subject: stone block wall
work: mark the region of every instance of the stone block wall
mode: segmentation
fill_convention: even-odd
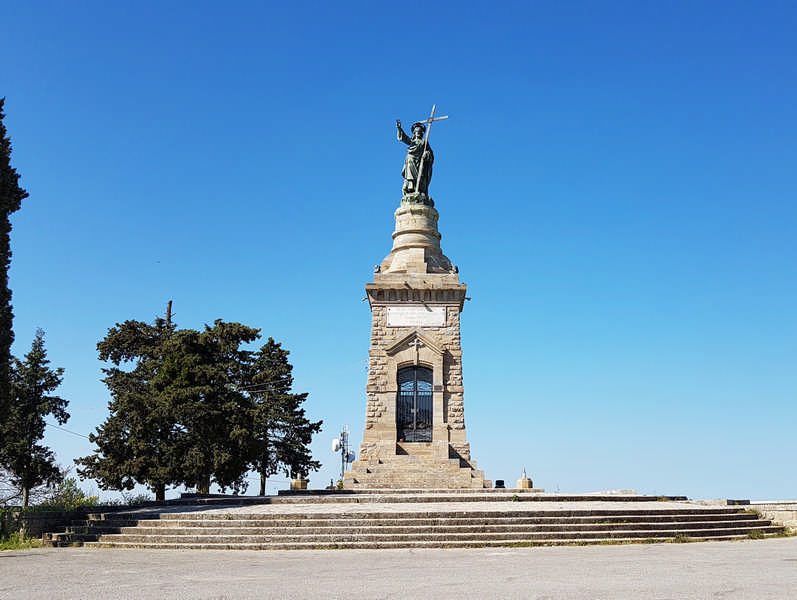
[[[396,452],[389,447],[396,442],[396,424],[395,419],[397,386],[396,377],[398,369],[413,364],[419,364],[432,368],[434,375],[434,405],[433,442],[446,444],[446,448],[440,448],[439,454],[447,458],[451,455],[448,444],[452,442],[457,445],[455,454],[469,460],[469,449],[465,440],[464,401],[460,328],[460,314],[466,286],[457,282],[443,286],[432,276],[427,276],[424,281],[412,280],[410,289],[387,285],[367,287],[372,310],[371,341],[369,351],[369,368],[366,391],[365,431],[359,454],[362,459],[377,458]],[[433,306],[446,312],[442,326],[388,326],[388,310],[390,306]]]

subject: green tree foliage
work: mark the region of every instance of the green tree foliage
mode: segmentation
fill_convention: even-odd
[[[11,259],[10,240],[11,223],[9,216],[20,208],[22,200],[28,196],[27,192],[19,186],[19,176],[10,162],[12,148],[3,120],[5,116],[3,110],[5,98],[0,98],[0,261],[2,265],[0,272],[0,425],[4,422],[8,409],[10,394],[10,383],[9,372],[11,361],[10,349],[13,342],[11,292],[8,286],[8,271]],[[5,444],[2,435],[2,427],[0,427],[0,448]]]
[[[112,395],[109,404],[110,417],[88,437],[99,448],[95,454],[76,460],[79,475],[95,478],[104,489],[132,490],[137,482],[148,486],[160,501],[165,498],[165,487],[175,479],[177,467],[173,451],[180,432],[171,412],[168,399],[154,382],[165,360],[166,346],[176,328],[166,319],[157,319],[153,325],[137,321],[126,321],[110,329],[107,335],[97,346],[100,359],[115,365],[102,370],[106,376],[103,380]]]
[[[132,489],[136,483],[146,484],[162,501],[166,485],[195,485],[200,493],[208,493],[211,482],[239,493],[246,488],[245,476],[251,467],[266,464],[270,473],[282,463],[288,470],[304,473],[319,466],[310,456],[307,445],[321,424],[308,422],[299,406],[307,394],[290,395],[292,380],[286,352],[271,340],[257,354],[240,347],[259,338],[258,329],[218,320],[201,331],[174,328],[169,321],[158,319],[154,325],[133,321],[117,324],[98,345],[101,359],[112,363],[103,380],[111,391],[110,416],[89,438],[97,447],[95,454],[76,460],[81,476],[93,477],[105,489]],[[282,365],[272,373],[267,360],[277,348]],[[281,439],[266,448],[275,454],[264,464],[263,449],[278,433]]]
[[[320,468],[320,463],[312,460],[308,447],[314,434],[321,430],[322,421],[310,422],[301,406],[307,397],[307,393],[293,394],[291,390],[293,383],[292,366],[288,361],[289,351],[282,348],[280,344],[270,338],[251,358],[248,391],[252,400],[253,418],[256,446],[252,468],[260,474],[260,495],[265,495],[266,478],[281,471],[290,476],[307,476],[309,471]]]
[[[62,398],[50,395],[62,382],[63,369],[50,369],[44,346],[44,332],[38,329],[29,352],[22,361],[12,358],[10,378],[11,390],[6,419],[4,423],[5,442],[0,455],[1,464],[11,475],[11,482],[22,490],[22,506],[28,507],[30,490],[41,484],[51,485],[60,481],[63,476],[50,449],[38,443],[43,438],[45,429],[45,417],[52,415],[62,425],[70,418],[66,410],[68,402]]]
[[[239,349],[240,345],[258,339],[258,330],[236,323],[226,323],[218,319],[212,327],[206,326],[204,331],[180,330],[170,339],[162,369],[156,381],[156,389],[166,396],[170,412],[179,426],[180,432],[175,449],[175,455],[179,461],[173,482],[177,484],[196,485],[200,493],[208,493],[211,479],[223,489],[230,487],[237,493],[245,489],[245,477],[254,447],[249,396],[240,391],[245,377],[248,353]]]

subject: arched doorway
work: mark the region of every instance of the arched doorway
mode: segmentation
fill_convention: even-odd
[[[432,442],[433,370],[419,365],[398,369],[397,377],[398,389],[396,422],[397,426],[397,439],[409,442]]]

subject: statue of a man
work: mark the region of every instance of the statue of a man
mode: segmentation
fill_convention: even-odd
[[[407,154],[402,172],[404,179],[402,190],[405,196],[414,193],[421,193],[428,196],[428,187],[431,179],[434,156],[431,148],[423,137],[427,129],[424,124],[417,122],[412,126],[412,137],[408,136],[401,127],[401,122],[396,120],[398,140],[408,145]]]

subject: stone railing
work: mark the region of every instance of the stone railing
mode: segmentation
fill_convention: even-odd
[[[786,527],[791,530],[797,530],[797,501],[793,500],[791,501],[751,501],[750,508],[759,512],[762,516]]]

